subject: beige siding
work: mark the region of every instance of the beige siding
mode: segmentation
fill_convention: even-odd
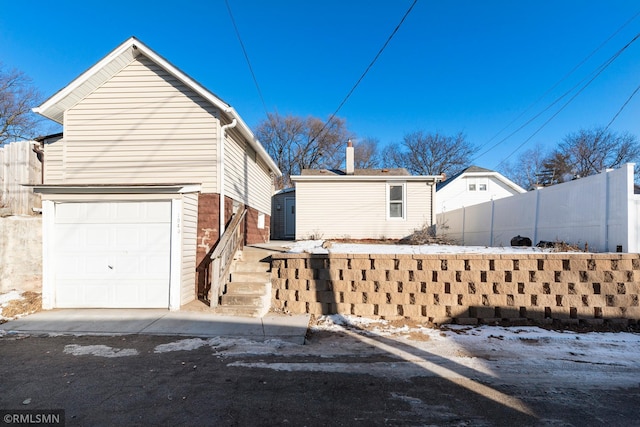
[[[387,219],[387,198],[386,182],[296,182],[296,239],[306,239],[311,237],[322,238],[401,238],[409,235],[416,229],[426,224],[432,225],[431,210],[432,186],[424,182],[406,182],[406,219]]]
[[[43,184],[51,185],[62,184],[64,181],[64,158],[63,154],[64,142],[63,138],[57,138],[50,141],[45,141],[44,148],[44,160],[43,164],[44,170],[44,177]]]
[[[67,112],[65,119],[64,152],[61,166],[59,154],[48,159],[51,179],[56,179],[63,167],[62,184],[103,184],[190,183],[203,183],[203,192],[216,192],[216,151],[217,121],[215,108],[157,65],[143,56],[139,57],[99,87]]]
[[[255,150],[248,145],[235,129],[227,130],[227,136],[225,140],[225,192],[227,196],[244,203],[269,216],[271,209],[272,181],[267,164],[257,156]]]
[[[183,202],[183,212],[181,224],[182,240],[182,266],[181,289],[181,304],[183,305],[195,299],[196,295],[195,282],[196,284],[196,254],[197,232],[198,200],[198,193],[190,193],[184,195]]]

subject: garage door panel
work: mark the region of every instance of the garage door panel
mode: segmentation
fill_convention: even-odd
[[[124,202],[60,203],[56,205],[56,221],[54,239],[56,250],[55,258],[56,270],[56,307],[168,307],[169,294],[171,229],[171,202],[158,202]]]

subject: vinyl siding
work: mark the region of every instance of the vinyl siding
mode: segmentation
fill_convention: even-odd
[[[202,192],[217,192],[216,162],[217,111],[212,105],[144,56],[140,56],[69,110],[65,117],[64,153],[61,166],[59,155],[48,159],[53,179],[54,173],[63,168],[62,184],[93,184],[202,183]]]
[[[231,129],[226,131],[225,146],[225,195],[243,203],[265,214],[270,215],[271,210],[272,180],[266,163],[258,157],[254,149],[248,145],[235,129]]]
[[[195,299],[196,295],[196,291],[195,287],[196,281],[196,254],[197,232],[198,204],[198,193],[190,193],[183,196],[183,213],[181,225],[182,239],[182,246],[181,293],[181,306]]]
[[[385,180],[376,182],[296,182],[296,239],[306,239],[312,237],[325,238],[401,238],[410,235],[415,229],[432,224],[431,205],[433,187],[425,182],[406,182],[406,219],[387,219],[387,193]]]
[[[64,183],[64,142],[63,138],[57,138],[54,140],[45,142],[44,147],[44,160],[43,164],[44,172],[43,184],[52,185]]]
[[[437,213],[447,212],[461,208],[507,197],[519,193],[494,176],[477,176],[469,177],[462,175],[441,189],[436,194],[436,209]],[[482,182],[487,184],[487,191],[478,191],[477,184]],[[476,183],[476,191],[469,191],[468,188],[469,183]]]

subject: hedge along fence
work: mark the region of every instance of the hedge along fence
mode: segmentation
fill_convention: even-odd
[[[328,314],[343,314],[386,319],[408,318],[437,324],[452,323],[472,324],[505,321],[516,323],[549,323],[556,321],[567,324],[581,323],[598,324],[609,322],[635,325],[640,319],[640,282],[640,254],[585,254],[581,253],[495,254],[390,255],[386,254],[284,254],[272,255],[272,307],[293,313]]]

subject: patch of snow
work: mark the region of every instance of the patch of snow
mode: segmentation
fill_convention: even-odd
[[[85,346],[72,344],[70,345],[66,345],[64,349],[64,353],[76,356],[92,355],[94,356],[111,358],[116,357],[136,356],[140,353],[135,349],[120,349],[102,345],[91,345]]]
[[[328,253],[326,249],[322,248],[323,240],[306,240],[302,241],[297,241],[290,245],[282,246],[286,248],[289,248],[289,252],[294,253]],[[321,252],[313,252],[317,250]]]
[[[328,248],[323,248],[324,240],[304,240],[296,242],[289,246],[289,253],[296,253],[329,254],[327,253],[342,254],[429,254],[519,254],[542,253],[561,253],[548,248],[528,247],[497,247],[475,246],[442,245],[438,244],[414,245],[388,244],[364,244],[342,243],[332,242]]]
[[[213,350],[215,355],[236,355],[240,354],[251,355],[276,354],[282,349],[287,347],[298,346],[288,342],[276,339],[261,341],[255,341],[245,338],[223,337],[215,337],[206,340],[197,338],[195,339],[186,339],[170,343],[162,344],[155,347],[154,353],[161,353],[175,351],[186,351],[195,350],[204,346],[209,346]]]
[[[0,294],[0,307],[3,307],[7,305],[7,303],[13,300],[23,299],[22,294],[22,292],[14,290],[12,290],[7,293],[3,294]]]
[[[207,341],[199,338],[192,339],[186,339],[170,343],[162,344],[155,347],[154,353],[161,353],[177,351],[188,351],[197,349],[203,346],[207,345]]]

